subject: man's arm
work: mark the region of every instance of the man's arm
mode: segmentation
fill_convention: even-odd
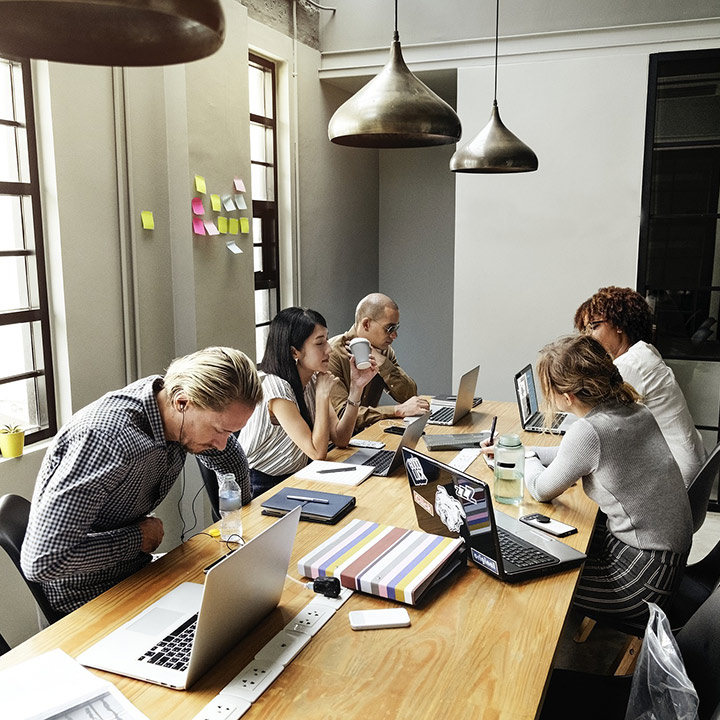
[[[208,450],[196,456],[203,465],[216,473],[233,473],[241,491],[243,505],[249,503],[252,498],[248,462],[244,451],[235,435],[230,435],[225,449],[221,451],[215,450]]]
[[[99,531],[95,527],[96,519],[113,491],[121,487],[128,473],[128,463],[117,449],[117,443],[100,432],[91,431],[71,441],[61,457],[57,458],[54,465],[43,464],[32,504],[28,526],[21,554],[22,569],[28,579],[38,582],[62,578],[103,569],[116,562],[131,560],[140,554],[143,541],[143,533],[139,525],[144,516],[121,527]]]

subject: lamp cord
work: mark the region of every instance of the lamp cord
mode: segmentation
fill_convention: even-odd
[[[395,0],[394,7],[395,24],[394,33],[394,39],[396,42],[399,38],[398,29],[398,0]]]
[[[498,52],[499,30],[499,0],[496,0],[496,17],[495,40],[495,61],[494,84],[494,105],[497,105],[497,85],[498,63]]]

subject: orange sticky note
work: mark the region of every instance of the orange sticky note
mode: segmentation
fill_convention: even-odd
[[[222,208],[220,196],[216,194],[210,194],[211,202],[211,206],[213,211],[219,212]]]
[[[228,218],[222,216],[218,216],[217,221],[217,227],[220,233],[225,234],[228,232]]]
[[[229,218],[229,233],[233,235],[239,235],[239,218]]]
[[[154,230],[155,227],[153,213],[152,211],[141,211],[142,225],[144,229]]]
[[[206,194],[206,183],[204,177],[199,175],[194,175],[195,183],[195,187],[197,191],[202,194]]]
[[[243,217],[239,218],[241,232],[245,234],[250,232],[249,231],[249,219],[246,217]]]

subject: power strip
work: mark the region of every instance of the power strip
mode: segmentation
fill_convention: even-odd
[[[318,595],[311,601],[277,634],[262,648],[256,654],[255,658],[238,673],[235,678],[196,715],[192,720],[237,720],[245,714],[252,705],[282,672],[291,661],[310,641],[323,625],[327,623],[353,593],[351,589],[341,588],[340,596],[335,599]]]
[[[452,468],[462,471],[466,470],[478,456],[482,452],[477,448],[467,448],[462,450],[461,450],[449,464]]]

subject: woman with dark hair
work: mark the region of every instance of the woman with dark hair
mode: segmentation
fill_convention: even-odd
[[[291,306],[278,313],[270,325],[264,357],[259,367],[264,397],[239,436],[240,443],[246,453],[249,462],[253,498],[307,465],[308,459],[324,459],[327,455],[329,442],[344,448],[351,439],[363,388],[378,371],[372,355],[370,368],[360,371],[351,359],[351,384],[347,407],[340,419],[330,403],[330,391],[337,378],[328,372],[330,349],[325,318],[315,311]]]
[[[633,386],[655,418],[681,471],[686,486],[690,484],[705,460],[706,452],[700,435],[695,427],[684,396],[671,369],[666,365],[657,349],[650,343],[652,335],[652,315],[645,299],[633,289],[611,286],[602,288],[578,308],[573,322],[578,331],[587,333],[599,341],[612,358],[624,380]]]
[[[692,521],[688,498],[679,469],[651,412],[638,401],[638,394],[622,378],[612,359],[599,342],[586,335],[564,338],[542,349],[537,368],[547,407],[546,418],[558,410],[573,412],[579,419],[569,427],[560,445],[556,447],[532,447],[536,457],[526,458],[525,477],[529,492],[539,502],[550,502],[581,478],[585,493],[598,504],[604,520],[598,524],[575,595],[575,605],[592,617],[608,617],[641,628],[646,624],[648,613],[646,601],[666,605],[681,578],[692,538]]]

